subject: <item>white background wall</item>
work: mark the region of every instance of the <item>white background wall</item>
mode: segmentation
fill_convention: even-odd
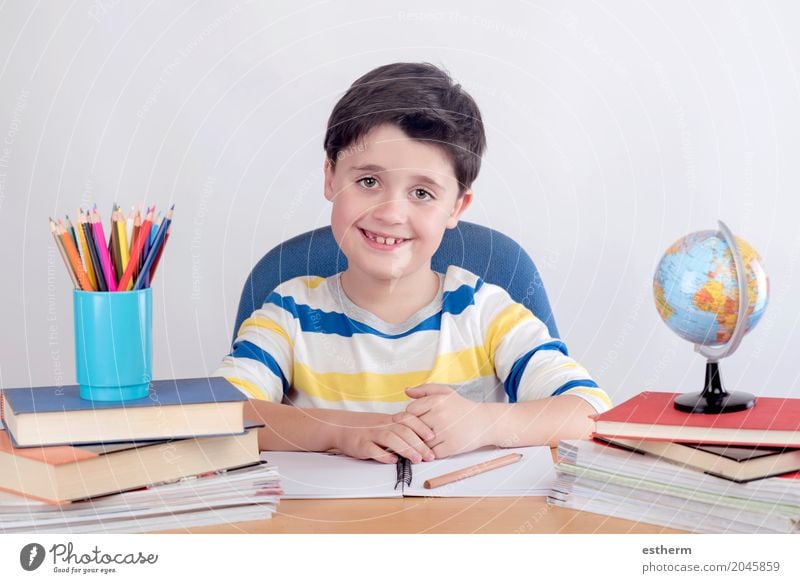
[[[74,383],[71,285],[48,231],[47,216],[74,215],[77,206],[96,202],[107,218],[111,204],[176,203],[175,224],[155,285],[155,377],[207,375],[227,351],[240,290],[248,270],[266,250],[286,238],[327,223],[330,209],[321,193],[322,140],[330,108],[354,79],[377,65],[400,60],[427,61],[446,67],[480,103],[490,145],[467,219],[499,229],[520,241],[543,272],[561,331],[573,353],[618,401],[643,389],[693,391],[702,383],[703,361],[660,322],[651,295],[652,272],[663,250],[685,233],[714,227],[720,218],[761,252],[773,289],[768,314],[722,369],[728,386],[767,395],[796,395],[800,240],[796,223],[800,185],[800,6],[791,0],[762,2],[514,1],[503,3],[451,2],[403,2],[401,9],[375,2],[71,2],[10,0],[0,5],[0,291],[0,386]]]

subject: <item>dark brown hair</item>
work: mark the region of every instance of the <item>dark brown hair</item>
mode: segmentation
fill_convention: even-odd
[[[430,141],[444,150],[453,162],[460,195],[469,188],[478,175],[486,141],[480,112],[473,98],[449,77],[447,72],[429,63],[395,63],[376,68],[355,81],[335,106],[329,118],[323,147],[333,168],[341,153],[374,128],[385,123],[395,124],[412,139]]]

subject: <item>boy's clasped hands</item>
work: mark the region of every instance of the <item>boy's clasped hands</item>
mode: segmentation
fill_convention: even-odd
[[[406,389],[406,394],[414,400],[402,411],[395,414],[369,413],[358,413],[353,423],[340,427],[337,451],[362,459],[373,459],[386,463],[395,463],[399,454],[414,463],[441,458],[472,450],[490,444],[492,424],[486,405],[469,400],[448,386],[439,384],[425,384]]]

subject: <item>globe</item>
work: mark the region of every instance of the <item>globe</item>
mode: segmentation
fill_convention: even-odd
[[[681,238],[668,248],[658,263],[653,280],[653,290],[658,313],[669,328],[681,337],[697,345],[706,346],[724,345],[731,340],[738,321],[740,292],[734,258],[727,240],[720,231],[707,230],[692,233]],[[760,256],[751,245],[739,237],[734,237],[743,263],[746,279],[747,304],[745,333],[753,329],[762,318],[768,302],[768,279],[762,266]]]
[[[719,414],[740,412],[756,406],[756,396],[746,392],[729,392],[725,390],[720,373],[719,361],[735,352],[744,335],[755,327],[762,317],[767,305],[769,286],[759,255],[750,244],[734,235],[725,223],[719,220],[719,231],[699,231],[681,238],[668,248],[658,263],[653,281],[654,297],[659,314],[668,327],[681,337],[695,344],[695,351],[707,357],[704,387],[700,392],[680,394],[673,400],[674,407],[680,411],[695,414]]]

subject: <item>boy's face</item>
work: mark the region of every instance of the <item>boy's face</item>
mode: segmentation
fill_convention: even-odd
[[[453,228],[472,200],[472,192],[468,191],[459,199],[459,188],[452,163],[443,150],[432,143],[412,139],[394,125],[386,124],[372,129],[362,141],[342,151],[334,169],[325,161],[325,197],[333,203],[331,223],[334,236],[348,260],[349,268],[383,281],[406,277],[429,270],[431,257],[438,248],[446,228]]]

